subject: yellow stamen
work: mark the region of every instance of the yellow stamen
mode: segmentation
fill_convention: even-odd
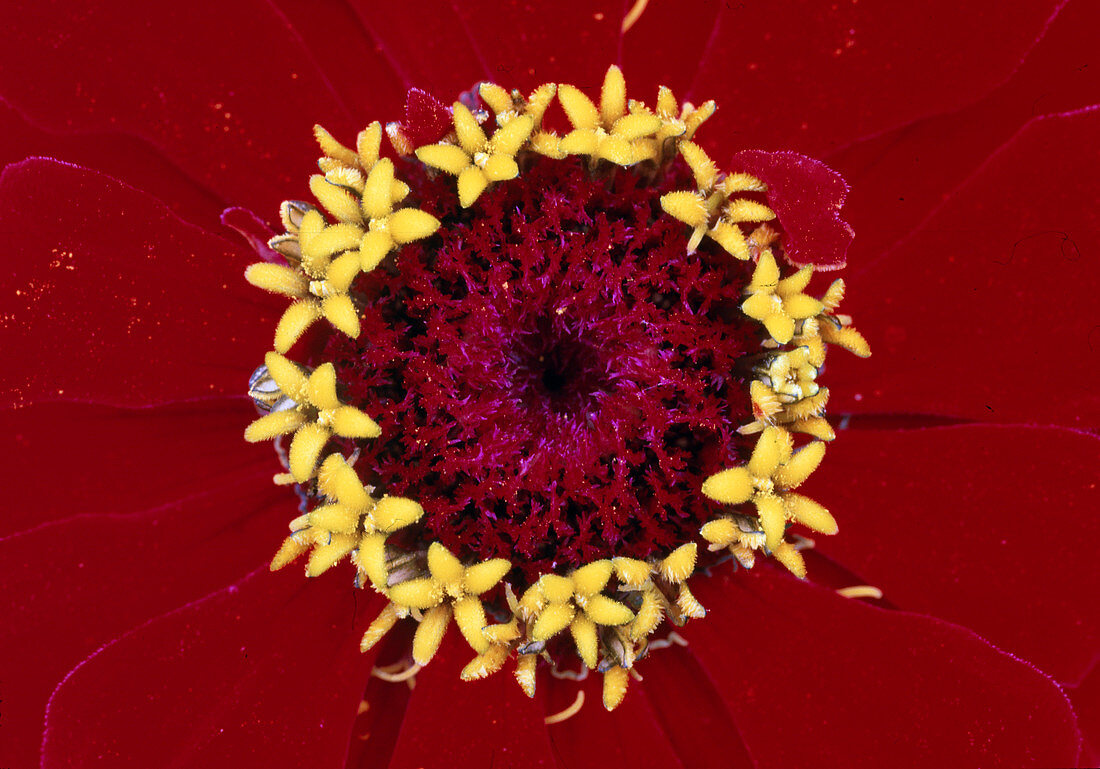
[[[868,585],[856,585],[835,590],[841,597],[852,598],[867,598],[879,600],[883,598],[883,594],[882,590],[874,586]]]
[[[423,666],[415,663],[397,673],[391,673],[377,667],[373,669],[371,675],[384,681],[391,683],[397,683],[407,681],[411,679],[420,672]]]
[[[571,705],[558,713],[544,717],[544,723],[547,725],[552,725],[564,722],[579,713],[585,702],[585,695],[583,690],[578,690],[576,697]]]
[[[649,0],[636,0],[630,10],[624,18],[621,25],[621,32],[625,33],[635,24],[647,7]]]

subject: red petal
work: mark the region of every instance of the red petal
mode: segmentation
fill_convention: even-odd
[[[652,106],[657,86],[667,85],[679,99],[684,99],[696,77],[710,37],[717,32],[717,18],[723,11],[725,4],[716,2],[667,3],[649,2],[644,3],[626,3],[627,10],[641,5],[644,9],[635,22],[623,35],[623,70],[629,86],[643,92],[639,95],[630,94],[635,98],[641,98]],[[703,94],[701,101],[711,98]],[[716,133],[712,138],[720,138]]]
[[[640,682],[631,681],[626,698],[615,711],[608,712],[602,704],[602,675],[590,673],[583,682],[540,675],[538,684],[547,715],[557,714],[574,704],[579,691],[584,691],[584,704],[576,715],[547,727],[560,767],[610,766],[617,767],[660,766],[675,769],[684,765],[674,749],[670,734],[666,733],[657,719],[653,708],[643,693]]]
[[[356,129],[330,91],[305,47],[274,7],[259,0],[202,0],[188,4],[186,14],[173,4],[152,4],[135,13],[131,3],[111,0],[84,7],[76,14],[66,2],[29,2],[12,11],[21,23],[5,25],[0,33],[0,68],[6,73],[4,97],[32,121],[50,131],[69,133],[120,133],[136,135],[159,149],[166,158],[222,199],[274,217],[281,199],[303,194],[317,154],[310,127],[319,121],[339,135],[353,136]]]
[[[740,732],[722,698],[719,685],[700,665],[688,649],[673,646],[664,650],[655,650],[648,659],[639,664],[638,668],[644,679],[640,687],[645,693],[676,752],[687,769],[694,767],[721,766],[727,769],[741,769],[755,766],[741,737]],[[623,706],[629,702],[629,695]]]
[[[121,179],[169,204],[173,212],[186,220],[208,225],[214,222],[222,206],[217,197],[189,178],[154,148],[136,137],[118,134],[104,135],[57,134],[46,131],[30,123],[12,107],[0,98],[0,168],[33,156],[46,156],[108,174],[117,179]]]
[[[928,617],[872,608],[764,567],[732,575],[726,568],[700,583],[695,595],[710,610],[706,619],[686,627],[691,649],[716,680],[753,757],[772,766],[859,767],[1074,766],[1080,741],[1072,711],[1058,687],[1033,669],[1000,652],[965,630]]]
[[[852,254],[853,265],[861,266],[894,245],[942,202],[944,196],[973,173],[985,160],[1036,115],[1069,111],[1100,102],[1100,69],[1089,65],[1095,29],[1100,28],[1100,5],[1088,0],[1066,3],[1040,42],[1009,80],[980,101],[958,112],[927,119],[860,143],[826,159],[852,185],[845,216],[858,234]]]
[[[127,514],[239,484],[241,476],[267,473],[267,482],[278,467],[270,444],[251,445],[244,442],[241,430],[256,415],[250,401],[236,399],[204,401],[138,410],[125,410],[88,404],[44,403],[0,412],[0,450],[10,477],[19,481],[6,486],[6,511],[0,524],[1,535],[73,515],[97,513]]]
[[[396,69],[361,23],[355,11],[344,3],[330,3],[320,6],[313,0],[275,0],[274,4],[282,12],[305,47],[312,62],[318,67],[331,91],[359,125],[353,126],[357,131],[375,119],[384,122],[395,118],[406,90]],[[337,138],[351,146],[354,135]]]
[[[427,92],[417,88],[413,88],[408,91],[405,100],[403,118],[399,121],[402,133],[416,147],[438,142],[453,129],[452,114],[450,106]],[[457,93],[453,96],[457,98]]]
[[[542,712],[535,702],[523,694],[511,673],[512,662],[507,663],[505,669],[480,681],[462,683],[458,673],[475,655],[452,628],[435,659],[419,673],[390,764],[390,769],[410,769],[427,766],[466,767],[556,767]]]
[[[455,8],[456,4],[441,0],[413,4],[405,3],[379,3],[366,0],[352,0],[351,4],[362,24],[375,40],[378,47],[408,87],[414,86],[426,89],[448,101],[473,87],[477,82],[492,77],[486,63],[482,60]],[[494,31],[503,35],[504,31],[494,27]]]
[[[1075,709],[1084,741],[1080,766],[1100,766],[1100,667],[1094,667],[1080,685],[1068,688],[1067,692]]]
[[[1061,681],[1078,681],[1100,647],[1100,619],[1087,596],[1100,596],[1100,577],[1092,561],[1093,543],[1100,538],[1100,494],[1095,469],[1100,466],[1100,438],[1061,429],[964,426],[894,432],[848,430],[830,449],[826,470],[812,477],[807,491],[831,509],[839,522],[840,535],[819,539],[819,549],[885,592],[884,598],[903,609],[926,613],[967,626],[1001,648],[1031,662]]]
[[[1031,0],[997,8],[996,14],[981,5],[939,0],[913,5],[858,3],[814,3],[785,0],[773,3],[740,3],[727,5],[712,31],[698,77],[689,95],[696,102],[716,98],[721,108],[705,129],[704,140],[715,142],[729,136],[732,144],[775,150],[793,150],[819,156],[839,146],[928,116],[958,109],[987,93],[1010,75],[1040,34],[1057,4],[1052,0]],[[707,30],[680,31],[697,43],[707,40]]]
[[[19,257],[0,278],[0,346],[15,363],[0,370],[4,406],[49,400],[85,400],[114,405],[137,406],[243,392],[251,370],[270,346],[278,304],[244,282],[243,269],[254,258],[224,240],[185,224],[151,197],[91,171],[44,160],[31,160],[8,167],[0,181],[0,225],[7,234],[7,248]]]
[[[285,523],[296,513],[285,489],[272,487],[269,476],[239,475],[235,487],[131,515],[80,515],[79,505],[69,512],[75,517],[0,541],[0,611],[6,620],[0,624],[0,680],[4,681],[5,756],[12,767],[36,765],[47,698],[68,670],[105,643],[150,618],[216,590],[270,558],[278,546]],[[116,681],[105,688],[102,697],[120,688]]]
[[[730,162],[729,171],[748,172],[768,184],[767,200],[784,228],[784,253],[788,261],[798,266],[813,265],[822,270],[834,270],[844,267],[847,250],[853,239],[853,229],[839,216],[849,188],[840,176],[819,161],[791,152],[767,152],[751,150],[736,153]]]
[[[296,568],[273,574],[264,569],[241,582],[155,620],[105,647],[72,672],[51,698],[43,747],[42,767],[77,767],[97,765],[108,755],[115,766],[162,766],[168,756],[179,765],[214,767],[264,766],[269,767],[341,766],[348,749],[351,728],[374,656],[358,652],[358,633],[378,608],[378,600],[358,601],[345,571],[308,582]]]
[[[854,275],[842,311],[853,314],[868,337],[876,357],[868,361],[856,360],[842,351],[830,354],[828,375],[834,411],[933,414],[989,421],[1095,425],[1100,422],[1100,395],[1090,384],[1095,377],[1095,349],[1100,349],[1100,329],[1095,320],[1095,293],[1100,281],[1100,262],[1090,256],[1100,251],[1100,214],[1093,203],[1100,195],[1100,159],[1093,148],[1100,125],[1100,109],[1084,113],[1033,121],[994,157],[902,246]]]
[[[520,88],[525,91],[547,82],[569,82],[591,92],[597,92],[608,66],[618,61],[623,4],[612,0],[589,0],[585,2],[499,3],[454,2],[454,6],[470,39],[470,43],[488,71],[488,79],[506,88]],[[637,79],[630,72],[626,72],[628,86],[632,85],[640,92],[630,91],[629,96],[652,102],[656,94],[657,82]]]

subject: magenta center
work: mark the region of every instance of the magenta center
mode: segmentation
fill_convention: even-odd
[[[761,330],[738,310],[752,267],[706,244],[695,254],[686,254],[687,228],[660,211],[660,195],[691,181],[678,163],[654,180],[630,170],[592,175],[582,162],[538,159],[517,179],[492,186],[470,210],[458,206],[451,177],[432,177],[414,162],[401,169],[417,204],[444,223],[435,237],[406,246],[394,264],[361,278],[356,287],[366,302],[359,339],[331,335],[322,357],[335,361],[346,400],[372,414],[383,428],[382,439],[360,442],[357,468],[365,481],[388,493],[416,498],[426,509],[423,535],[469,558],[507,557],[530,577],[617,555],[645,558],[691,540],[716,509],[698,490],[706,476],[744,461],[752,444],[735,430],[752,419],[745,357],[760,352]]]

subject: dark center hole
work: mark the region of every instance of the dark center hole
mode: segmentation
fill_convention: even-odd
[[[569,381],[568,374],[552,363],[544,370],[542,378],[543,386],[553,395],[565,389]]]
[[[516,363],[516,381],[532,406],[549,407],[556,412],[571,412],[589,409],[594,396],[609,389],[605,371],[606,365],[597,349],[574,328],[555,326],[545,323],[539,323],[538,330],[519,335],[513,359]]]

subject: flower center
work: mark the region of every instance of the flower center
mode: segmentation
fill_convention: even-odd
[[[813,269],[783,270],[782,231],[762,181],[746,173],[722,173],[691,138],[715,106],[678,105],[668,89],[660,89],[655,111],[628,98],[620,71],[609,69],[598,106],[573,85],[543,85],[527,97],[482,83],[478,94],[494,114],[421,102],[422,125],[391,124],[386,129],[398,158],[381,158],[382,126],[372,123],[350,150],[318,127],[322,174],[309,180],[320,209],[302,201],[283,204],[285,234],[270,241],[287,263],[252,265],[245,276],[255,285],[293,300],[276,328],[274,345],[248,389],[262,415],[244,433],[252,441],[290,436],[276,483],[295,484],[303,506],[271,568],[308,553],[307,574],[317,576],[350,556],[358,586],[369,586],[389,599],[361,642],[367,650],[403,618],[416,622],[410,656],[417,666],[430,662],[452,620],[476,656],[462,672],[463,679],[483,678],[516,656],[516,680],[532,696],[538,659],[566,665],[572,657],[604,673],[604,705],[616,708],[657,627],[706,615],[687,584],[697,568],[715,565],[728,553],[747,568],[763,552],[802,577],[806,566],[786,528],[796,524],[829,535],[838,527],[826,508],[794,492],[818,466],[834,433],[823,415],[829,392],[817,382],[829,343],[869,356],[868,345],[837,310],[844,284],[837,280],[820,300],[805,294]],[[544,127],[543,116],[555,95],[573,129],[561,137]]]
[[[534,159],[520,178],[487,191],[469,210],[459,205],[446,178],[434,178],[415,163],[402,170],[421,206],[443,222],[435,236],[407,247],[392,271],[377,270],[360,283],[366,298],[359,338],[334,335],[316,359],[334,361],[349,403],[379,417],[383,439],[345,442],[345,454],[358,449],[363,479],[392,493],[415,497],[424,507],[427,534],[464,558],[522,557],[517,567],[530,578],[616,555],[643,558],[691,538],[713,510],[696,491],[708,475],[747,457],[753,443],[733,428],[752,419],[744,355],[760,349],[760,326],[737,310],[752,271],[710,243],[688,255],[684,227],[661,212],[660,196],[690,179],[686,167],[676,163],[648,185],[626,174],[594,173],[577,160]]]

